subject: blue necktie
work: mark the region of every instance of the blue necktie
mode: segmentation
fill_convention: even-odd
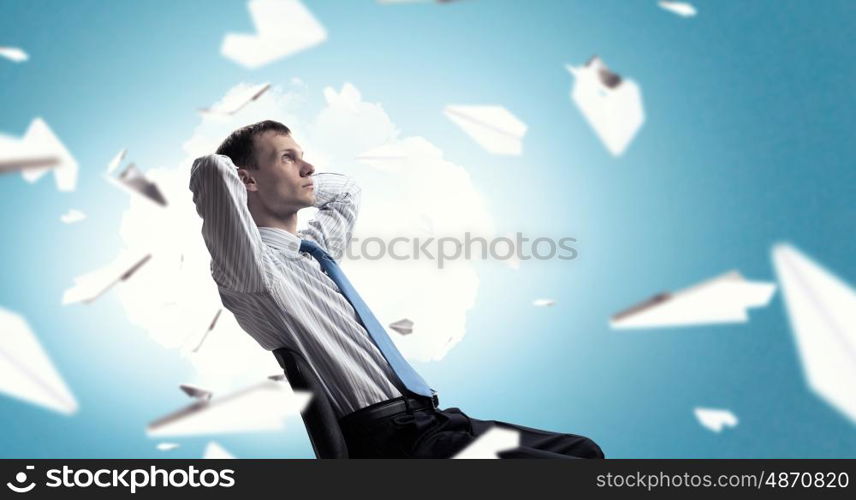
[[[414,393],[431,398],[433,394],[431,389],[425,381],[410,365],[402,356],[382,326],[351,284],[341,269],[332,257],[316,243],[310,240],[301,240],[300,251],[310,253],[319,263],[322,269],[336,284],[346,299],[350,302],[370,336],[400,380],[408,390]]]

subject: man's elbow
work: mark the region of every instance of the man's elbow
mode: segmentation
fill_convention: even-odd
[[[191,176],[197,171],[207,169],[219,169],[235,168],[231,165],[231,160],[228,156],[216,154],[210,154],[197,158],[194,162],[191,169]]]

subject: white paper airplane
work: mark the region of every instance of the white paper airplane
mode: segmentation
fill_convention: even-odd
[[[158,444],[157,443],[156,448],[161,451],[169,451],[178,448],[180,445],[176,443],[163,442]]]
[[[141,196],[148,200],[161,206],[167,206],[167,201],[156,184],[148,180],[142,172],[136,167],[134,163],[130,164],[116,176],[113,174],[118,168],[124,160],[127,154],[127,149],[123,149],[115,155],[108,165],[105,174],[105,178],[111,183],[130,193]]]
[[[17,63],[23,62],[29,59],[28,53],[17,47],[0,46],[0,57],[3,57]]]
[[[383,171],[392,172],[398,172],[412,164],[419,165],[436,161],[436,157],[431,150],[433,146],[422,138],[417,137],[385,144],[365,151],[356,156],[355,160]]]
[[[610,71],[599,57],[595,56],[582,67],[565,66],[575,79],[571,93],[571,98],[600,139],[613,156],[620,156],[626,149],[644,122],[645,118],[640,88],[634,81],[625,79]]]
[[[749,320],[747,309],[766,306],[775,292],[776,285],[772,283],[747,281],[736,271],[731,271],[717,277],[674,293],[663,293],[616,314],[611,318],[610,327],[618,329],[667,327],[729,323],[744,323]]]
[[[199,351],[205,341],[211,332],[215,327],[222,312],[222,308],[220,308],[215,314],[213,319],[197,344],[192,350],[191,352],[195,353]]]
[[[389,324],[389,328],[390,328],[403,335],[411,334],[413,331],[414,322],[408,319],[402,319]]]
[[[127,149],[122,149],[110,162],[107,167],[106,174],[112,174],[119,166],[124,160],[127,153]]]
[[[519,446],[520,440],[519,432],[514,430],[493,426],[452,458],[458,459],[496,459],[501,458],[497,455],[503,451],[509,450]]]
[[[72,414],[77,411],[78,405],[74,397],[39,342],[36,336],[22,316],[0,307],[0,391],[12,397],[65,414]]]
[[[20,171],[25,180],[31,183],[35,182],[51,169],[54,174],[55,183],[60,191],[73,191],[76,187],[78,163],[52,131],[45,121],[40,118],[35,118],[30,124],[23,138],[19,139],[7,137],[0,137],[0,173],[15,171]]]
[[[452,3],[458,0],[378,0],[378,3],[385,4],[415,3],[432,3],[445,4]]]
[[[36,170],[42,170],[59,166],[60,162],[59,156],[50,152],[41,151],[25,144],[23,140],[9,136],[0,135],[0,174],[8,173],[21,172],[31,169]]]
[[[179,387],[184,393],[193,398],[199,400],[206,401],[210,400],[213,394],[212,392],[202,388],[188,384],[181,384]]]
[[[420,213],[418,216],[417,225],[418,229],[421,233],[426,235],[431,236],[435,235],[435,225],[434,221],[432,217],[425,213]]]
[[[243,34],[230,33],[225,36],[221,46],[221,53],[224,57],[253,70],[276,60],[317,45],[324,41],[327,35],[325,29],[299,0],[249,0],[248,6],[256,30],[255,34]]]
[[[217,103],[209,108],[201,108],[199,111],[204,114],[232,115],[242,109],[251,102],[256,100],[270,88],[270,82],[258,85],[250,86],[245,88],[241,88],[234,92],[231,92],[225,96]]]
[[[694,6],[688,3],[675,1],[668,1],[664,0],[658,2],[659,6],[664,9],[672,12],[683,17],[692,17],[696,15],[697,11]]]
[[[517,245],[517,243],[513,243],[513,251],[507,258],[503,259],[506,266],[516,271],[520,269],[521,260],[519,257],[521,250]],[[502,236],[513,242],[516,242],[516,234],[509,232],[505,232]]]
[[[311,396],[308,392],[296,391],[292,393],[287,383],[266,380],[260,383],[208,401],[199,401],[155,421],[148,426],[147,431],[150,436],[179,436],[279,430],[283,428],[285,418],[292,415],[299,415],[309,401]]]
[[[730,410],[696,407],[694,411],[695,416],[701,425],[710,430],[717,433],[721,432],[726,427],[733,428],[738,425],[738,419]]]
[[[87,304],[92,302],[119,282],[127,280],[143,266],[151,258],[151,254],[123,253],[111,263],[100,269],[75,278],[75,284],[64,292],[62,303],[64,305],[81,302]]]
[[[215,442],[212,441],[207,444],[204,454],[202,458],[205,459],[235,459],[235,456],[225,450],[222,446]]]
[[[382,170],[394,172],[399,170],[406,164],[409,159],[408,152],[399,144],[387,144],[369,150],[362,153],[354,158],[360,162]]]
[[[773,247],[772,258],[782,290],[792,330],[798,349],[804,376],[810,389],[856,424],[856,290],[851,286],[788,244],[780,244]]]
[[[148,180],[144,174],[132,162],[115,177],[107,174],[106,179],[115,185],[135,195],[139,195],[152,202],[164,207],[167,206],[167,201],[156,184]]]
[[[537,299],[532,302],[532,306],[539,307],[547,307],[552,306],[555,304],[555,300],[551,299]]]
[[[71,209],[66,213],[60,216],[60,220],[66,224],[70,224],[84,220],[87,216],[82,212],[75,209]]]
[[[444,108],[444,114],[457,125],[484,149],[492,154],[503,155],[522,155],[522,139],[526,132],[527,126],[504,107],[495,105],[474,106],[470,105],[449,105]]]

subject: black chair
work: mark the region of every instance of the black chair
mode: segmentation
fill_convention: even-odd
[[[320,381],[303,356],[295,350],[284,347],[272,351],[284,371],[287,379],[294,390],[308,391],[313,395],[310,402],[302,413],[302,417],[317,459],[331,459],[348,458],[348,452],[346,443],[339,426],[337,418],[328,399]]]

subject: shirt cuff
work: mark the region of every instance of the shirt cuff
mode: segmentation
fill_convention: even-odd
[[[344,198],[349,195],[357,195],[361,190],[352,177],[343,174],[327,172],[316,174],[312,176],[315,190],[315,202],[313,206],[320,208],[329,203]]]

